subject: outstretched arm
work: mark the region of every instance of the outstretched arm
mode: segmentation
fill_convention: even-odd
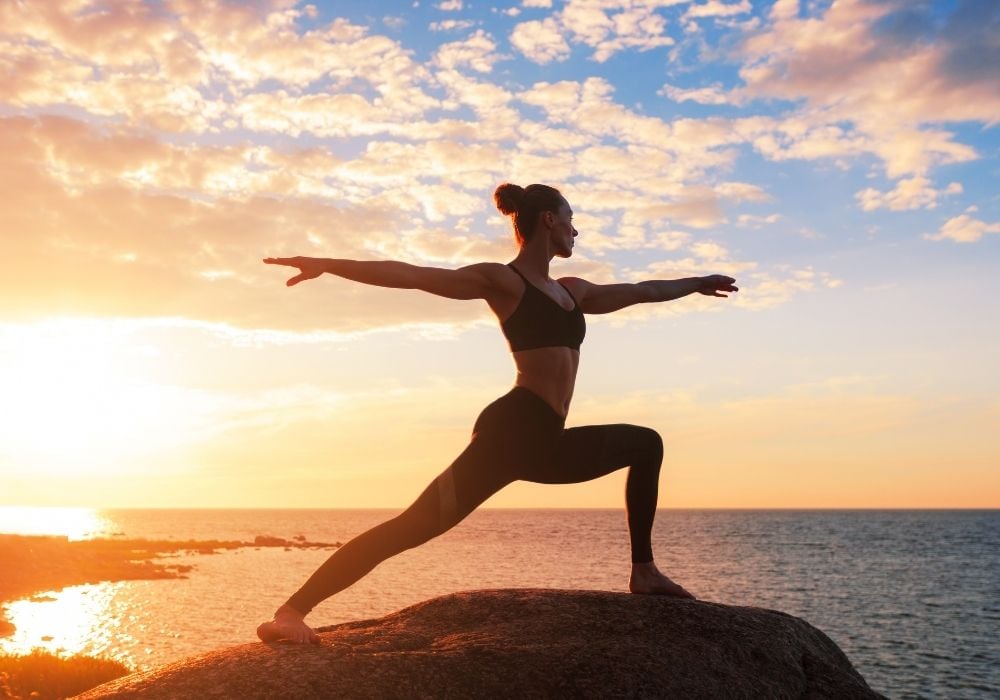
[[[609,313],[636,304],[668,301],[696,293],[718,297],[728,297],[721,292],[736,292],[735,279],[721,275],[673,280],[653,280],[630,284],[626,283],[605,285],[594,284],[578,278],[567,278],[562,280],[574,294],[582,310],[586,313],[596,314]]]
[[[456,269],[424,267],[396,261],[364,261],[304,257],[264,258],[264,263],[298,268],[300,273],[287,280],[286,285],[292,286],[300,282],[318,277],[325,272],[358,282],[377,286],[408,289],[417,289],[452,299],[488,298],[496,289],[496,269],[503,266],[493,263],[479,263]]]

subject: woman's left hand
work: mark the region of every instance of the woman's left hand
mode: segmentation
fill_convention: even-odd
[[[735,279],[724,275],[710,275],[705,277],[700,278],[701,284],[698,293],[709,296],[720,297],[728,297],[728,295],[719,292],[737,292],[739,288],[735,286]]]

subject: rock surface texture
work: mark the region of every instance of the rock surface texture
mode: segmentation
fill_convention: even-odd
[[[133,674],[91,690],[80,698],[346,698],[651,698],[879,698],[828,636],[799,618],[769,610],[659,597],[606,592],[517,589],[464,592],[429,600],[376,620],[353,622],[320,629],[322,645],[245,644],[181,661],[143,674]],[[254,621],[245,621],[250,635]]]

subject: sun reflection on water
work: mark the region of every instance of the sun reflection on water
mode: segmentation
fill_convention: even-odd
[[[28,535],[65,535],[71,540],[78,540],[113,534],[113,523],[96,509],[77,507],[40,507],[0,506],[0,533]]]
[[[112,658],[132,667],[135,661],[126,653],[114,651],[122,646],[123,636],[117,629],[127,612],[122,602],[116,599],[116,593],[121,584],[103,583],[72,586],[60,591],[40,594],[31,599],[13,601],[3,605],[6,616],[15,626],[15,632],[10,636],[0,639],[0,652],[12,654],[28,654],[34,649],[41,649],[60,656],[68,656],[80,654]]]

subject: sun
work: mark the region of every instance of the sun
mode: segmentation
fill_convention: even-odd
[[[0,467],[5,463],[23,471],[57,475],[114,473],[146,454],[184,439],[186,430],[184,391],[151,379],[149,359],[137,359],[134,344],[129,342],[127,325],[104,319],[64,318],[0,329],[0,412],[5,416],[0,426]]]

